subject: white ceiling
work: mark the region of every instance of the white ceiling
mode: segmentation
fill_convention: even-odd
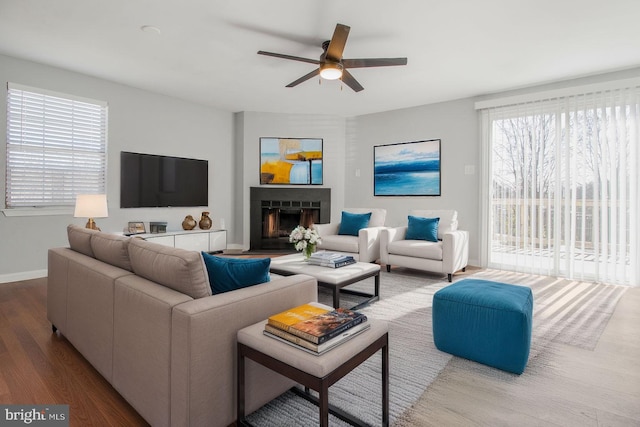
[[[315,0],[173,0],[0,0],[0,53],[47,64],[230,111],[246,111],[335,114],[351,116],[439,102],[640,66],[640,0]],[[321,42],[330,38],[337,22],[352,27],[344,53],[345,58],[408,57],[408,66],[360,69],[351,72],[366,90],[357,93],[335,81],[321,81],[314,78],[292,89],[284,86],[314,69],[311,64],[257,55],[258,49],[316,59],[321,55]],[[161,35],[140,31],[143,24],[160,28]]]

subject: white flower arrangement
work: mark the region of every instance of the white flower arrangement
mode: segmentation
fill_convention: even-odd
[[[311,253],[318,243],[321,243],[321,238],[317,232],[313,227],[306,228],[300,225],[293,229],[289,237],[289,242],[294,243],[294,246],[297,251],[303,251],[310,256]]]

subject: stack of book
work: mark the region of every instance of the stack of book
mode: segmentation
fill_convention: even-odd
[[[265,325],[264,334],[268,336],[313,354],[319,355],[341,344],[365,331],[369,326],[366,315],[342,308],[337,309],[318,303],[309,303],[285,311],[270,317]]]
[[[313,265],[317,265],[332,268],[338,268],[355,263],[357,261],[351,256],[347,255],[333,252],[324,251],[314,252],[309,259],[309,263]]]

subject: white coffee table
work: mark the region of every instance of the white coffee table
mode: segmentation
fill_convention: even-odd
[[[316,278],[319,286],[325,287],[331,289],[333,293],[333,306],[337,308],[339,306],[340,292],[360,296],[368,298],[361,303],[350,309],[358,309],[372,302],[379,300],[380,272],[380,265],[376,264],[359,262],[346,266],[334,269],[310,264],[305,261],[301,253],[297,253],[271,259],[270,271],[274,273],[286,276],[297,274],[305,274]],[[343,288],[354,283],[370,277],[375,277],[374,288],[373,294]]]

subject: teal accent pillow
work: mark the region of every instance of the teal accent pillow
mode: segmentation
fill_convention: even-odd
[[[219,257],[202,252],[202,256],[207,270],[211,288],[214,295],[270,281],[269,270],[271,258],[244,259]]]
[[[343,211],[340,225],[338,235],[349,235],[358,236],[359,230],[368,226],[371,215],[371,212],[367,213],[359,214],[355,213],[351,213]]]
[[[438,241],[437,235],[438,231],[439,218],[429,218],[419,217],[408,215],[408,227],[405,238],[407,240],[424,240],[434,242]]]

